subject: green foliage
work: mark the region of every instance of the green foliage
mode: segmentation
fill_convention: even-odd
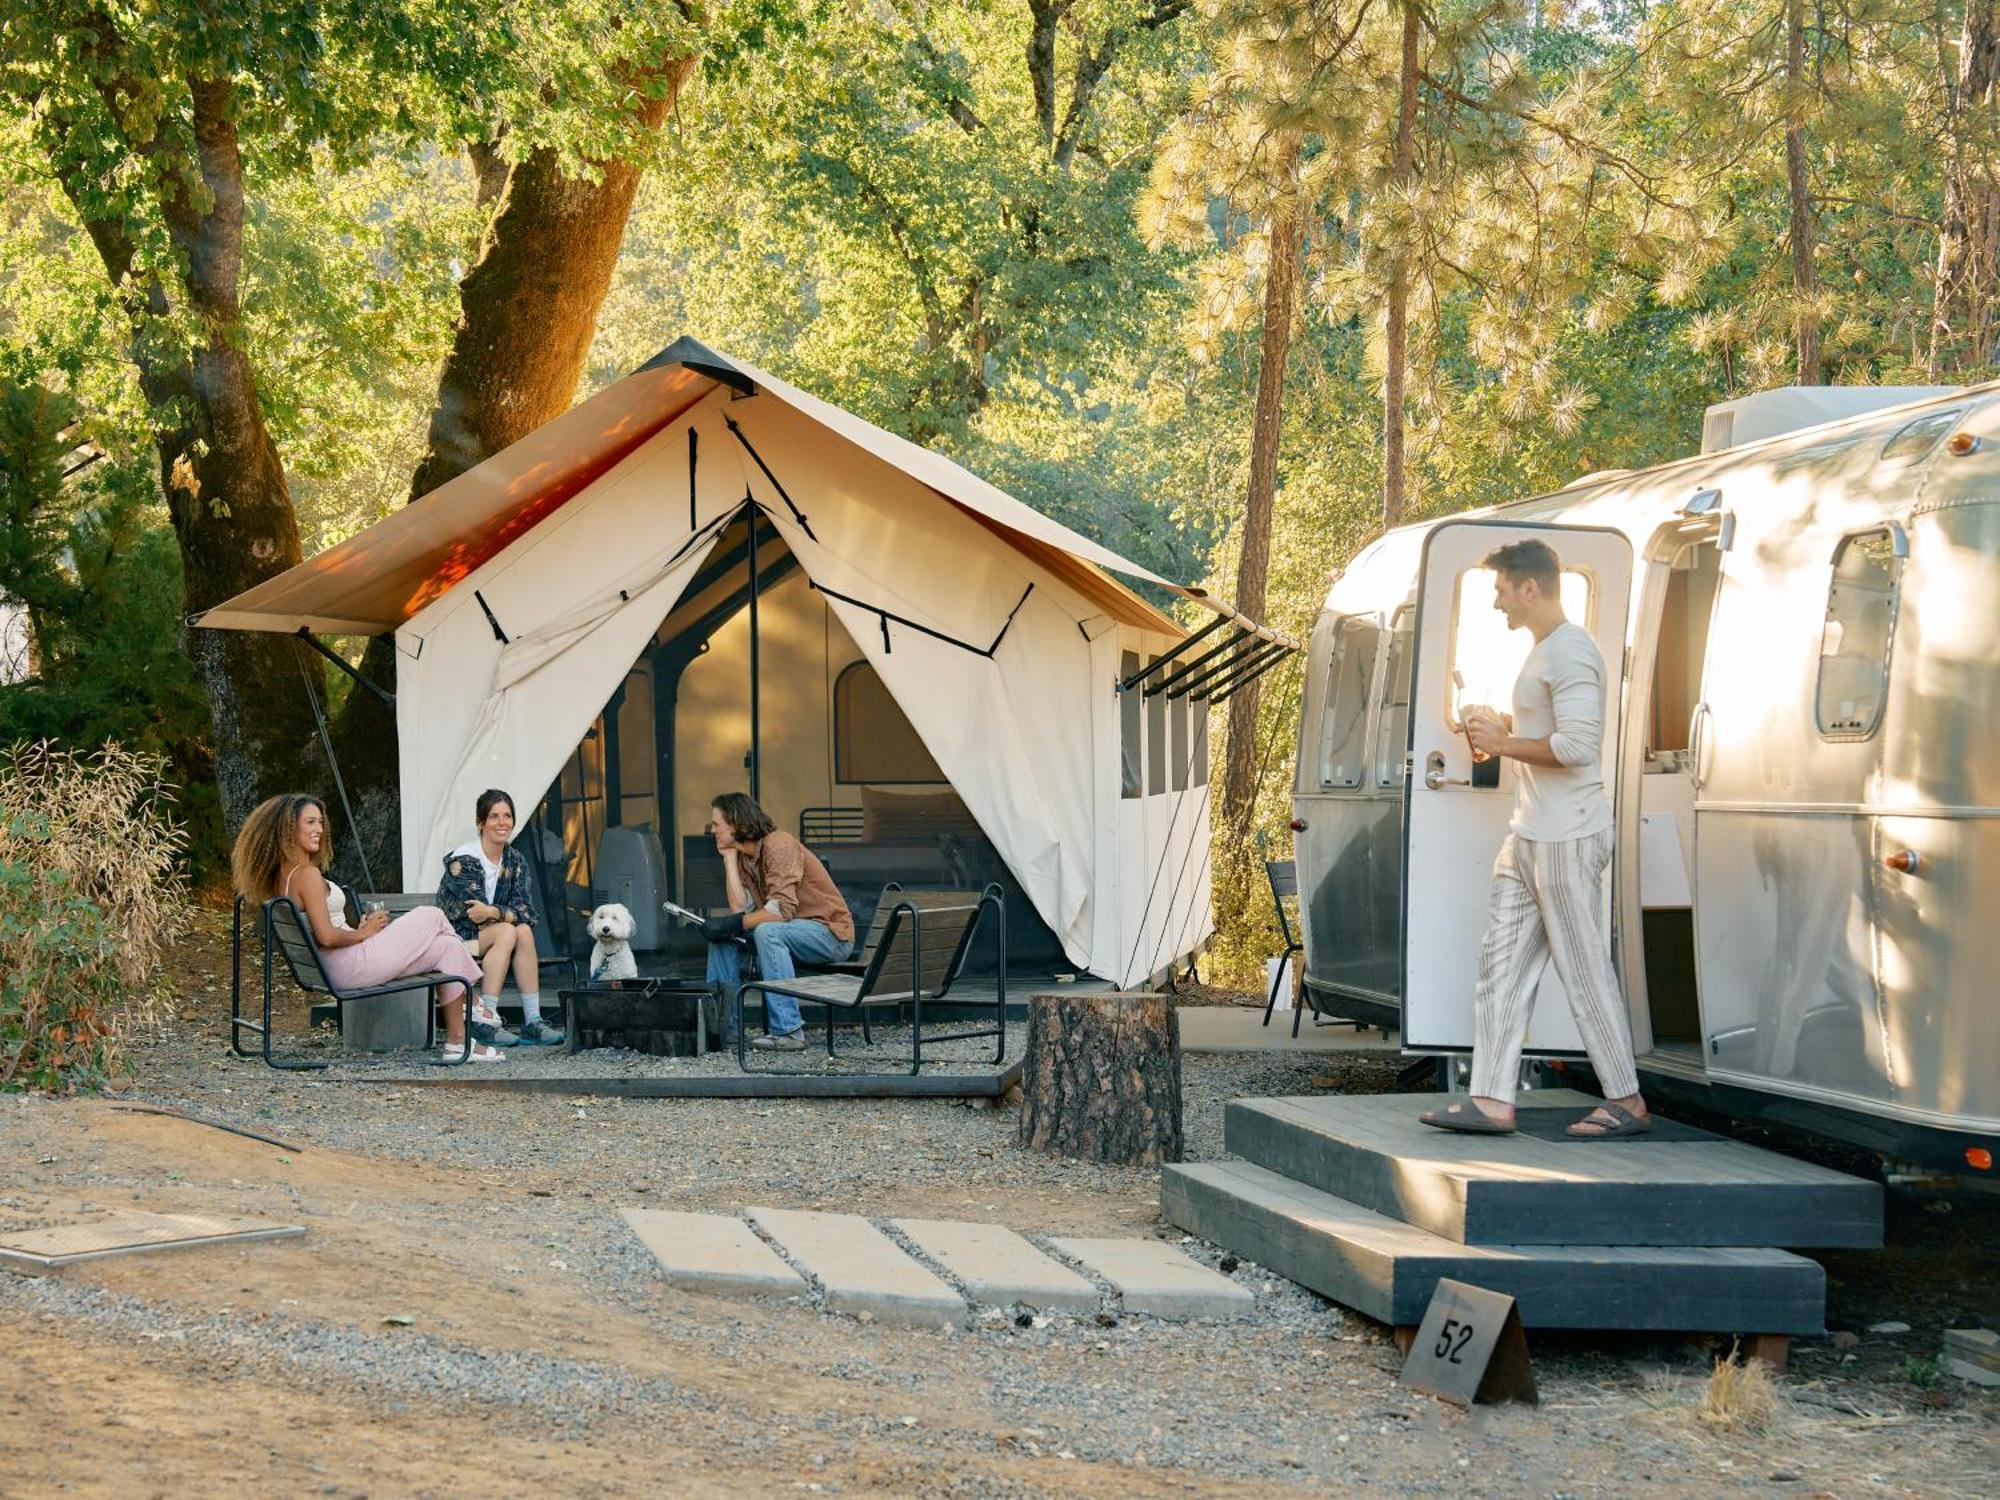
[[[93,753],[64,752],[42,744],[0,749],[0,1089],[60,1091],[100,1086],[120,1068],[122,1043],[152,1020],[161,998],[158,967],[167,945],[185,924],[188,898],[178,870],[183,838],[170,817],[161,759],[108,745]]]
[[[0,673],[0,744],[46,740],[81,749],[113,741],[162,763],[175,783],[188,789],[182,812],[193,836],[197,876],[219,871],[224,854],[220,813],[213,781],[208,708],[181,645],[177,621],[181,588],[179,552],[159,506],[155,481],[143,464],[121,464],[94,447],[72,404],[40,388],[0,382],[0,596],[23,608],[30,659],[8,662]],[[65,483],[65,465],[89,465]]]
[[[1240,544],[1269,213],[1281,191],[1311,202],[1301,309],[1288,364],[1266,617],[1303,639],[1337,570],[1379,529],[1384,286],[1399,263],[1410,275],[1408,516],[1421,520],[1692,452],[1707,402],[1789,379],[1800,319],[1817,319],[1829,380],[1975,380],[1996,373],[1932,327],[1949,164],[1991,162],[2000,120],[1955,92],[1963,0],[1804,7],[1806,73],[1787,86],[1781,0],[1289,2],[1285,0],[727,0],[711,5],[440,0],[110,7],[60,0],[0,16],[0,591],[26,606],[38,653],[30,682],[0,688],[0,733],[84,747],[111,738],[157,755],[186,787],[196,851],[215,849],[207,716],[179,647],[180,575],[160,504],[153,432],[183,414],[135,379],[133,354],[219,336],[243,344],[310,553],[385,515],[405,498],[459,310],[455,290],[489,223],[465,150],[552,151],[579,173],[624,154],[649,163],[586,376],[601,386],[688,332],[928,444],[1157,572],[1229,592]],[[203,327],[180,299],[190,247],[171,222],[178,200],[208,207],[191,144],[191,89],[216,78],[230,84],[247,188],[239,309],[229,326]],[[1274,942],[1258,857],[1287,850],[1297,664],[1268,676],[1260,699],[1252,844],[1217,851],[1218,970],[1250,982]],[[1405,4],[1423,13],[1415,170],[1398,184],[1393,149]],[[696,49],[703,64],[657,142],[632,132],[632,98],[659,87],[658,64]],[[1784,135],[1803,131],[1817,287],[1795,286]],[[134,278],[115,288],[86,220],[130,242]],[[65,484],[59,469],[83,436],[106,455]]]
[[[1949,1369],[1943,1355],[1928,1358],[1909,1356],[1905,1358],[1903,1367],[1906,1379],[1914,1386],[1924,1390],[1936,1389],[1944,1384]]]

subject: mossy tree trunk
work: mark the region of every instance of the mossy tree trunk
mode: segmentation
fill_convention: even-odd
[[[629,158],[596,164],[594,179],[565,171],[554,151],[533,152],[508,171],[477,260],[460,283],[462,313],[430,419],[428,448],[412,480],[411,504],[566,411],[575,397],[644,168]],[[394,714],[369,693],[351,693],[335,731],[336,745],[354,797],[360,835],[380,878],[394,880],[401,866],[398,752]],[[641,133],[656,134],[696,65],[692,56],[667,60],[641,80],[633,123]],[[375,682],[394,688],[394,641],[384,636],[369,644],[361,670]],[[482,196],[492,195],[497,181],[498,152],[489,146],[473,152]]]

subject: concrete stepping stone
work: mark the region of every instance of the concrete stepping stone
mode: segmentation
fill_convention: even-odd
[[[804,1279],[738,1218],[717,1215],[641,1208],[620,1208],[620,1214],[659,1263],[670,1286],[719,1295],[780,1298],[805,1294],[809,1289]]]
[[[973,1222],[899,1218],[891,1224],[968,1288],[975,1303],[1004,1307],[1019,1302],[1043,1310],[1094,1311],[1100,1303],[1099,1291],[1090,1281],[1047,1256],[1019,1234],[1003,1226]]]
[[[1120,1292],[1125,1310],[1169,1319],[1226,1318],[1246,1315],[1254,1309],[1254,1294],[1227,1278],[1202,1266],[1171,1247],[1153,1240],[1058,1238],[1049,1242],[1058,1252],[1077,1261],[1112,1284]]]
[[[829,1310],[868,1314],[883,1323],[923,1327],[957,1327],[964,1323],[967,1308],[963,1298],[865,1219],[857,1215],[753,1208],[749,1219],[773,1239],[824,1288]]]

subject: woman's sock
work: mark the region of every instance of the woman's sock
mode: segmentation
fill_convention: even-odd
[[[498,1001],[497,994],[491,995],[482,993],[479,1000],[479,1008],[482,1018],[491,1015],[496,1023],[498,1019],[497,1005]]]
[[[523,992],[520,996],[523,1014],[523,1025],[532,1025],[540,1021],[540,1001],[538,992]]]

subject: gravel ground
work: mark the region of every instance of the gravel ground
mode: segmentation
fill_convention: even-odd
[[[183,955],[183,1000],[168,1031],[138,1047],[126,1097],[229,1121],[295,1144],[296,1153],[90,1101],[0,1098],[0,1227],[40,1223],[121,1205],[279,1216],[309,1227],[303,1240],[83,1266],[59,1279],[0,1278],[0,1341],[31,1351],[25,1364],[0,1365],[0,1404],[98,1387],[65,1379],[61,1351],[127,1350],[173,1400],[283,1388],[298,1410],[337,1398],[378,1448],[431,1410],[478,1402],[533,1414],[537,1486],[555,1494],[608,1492],[592,1468],[637,1443],[655,1469],[731,1493],[1136,1494],[1181,1490],[1258,1494],[1296,1487],[1501,1494],[1702,1493],[1780,1485],[1794,1492],[1971,1495],[1998,1491],[1993,1399],[1911,1383],[1900,1361],[1935,1351],[1936,1333],[1800,1341],[1777,1419],[1763,1433],[1714,1431],[1692,1415],[1713,1350],[1701,1339],[1534,1338],[1543,1406],[1460,1412],[1401,1390],[1386,1331],[1246,1262],[1230,1273],[1258,1297],[1253,1318],[1183,1326],[1121,1313],[1109,1297],[1095,1316],[984,1308],[955,1333],[895,1331],[793,1305],[736,1304],[672,1292],[614,1210],[624,1203],[731,1213],[759,1205],[993,1220],[1029,1234],[1158,1234],[1219,1268],[1223,1251],[1186,1239],[1157,1220],[1157,1173],[1068,1162],[1019,1149],[1012,1105],[932,1100],[636,1100],[486,1093],[423,1086],[436,1071],[350,1063],[322,1075],[279,1074],[227,1054],[225,952],[209,924]],[[1223,1105],[1244,1095],[1393,1088],[1394,1054],[1223,1054],[1182,1060],[1188,1156],[1219,1158]],[[627,1054],[563,1057],[537,1049],[534,1070],[620,1077],[724,1065]],[[332,1461],[318,1450],[241,1483],[269,1493]],[[0,1494],[18,1468],[12,1426],[0,1421]],[[1962,1216],[1918,1215],[1917,1230],[1982,1233]],[[372,1493],[404,1493],[407,1478],[342,1476]],[[48,1422],[88,1422],[100,1407],[56,1404]],[[136,1382],[104,1421],[135,1421]],[[48,1472],[74,1486],[100,1470],[57,1464]],[[384,1328],[381,1313],[408,1304],[416,1324]],[[197,1424],[189,1473],[214,1456]],[[1990,1283],[1959,1298],[1991,1306]]]

